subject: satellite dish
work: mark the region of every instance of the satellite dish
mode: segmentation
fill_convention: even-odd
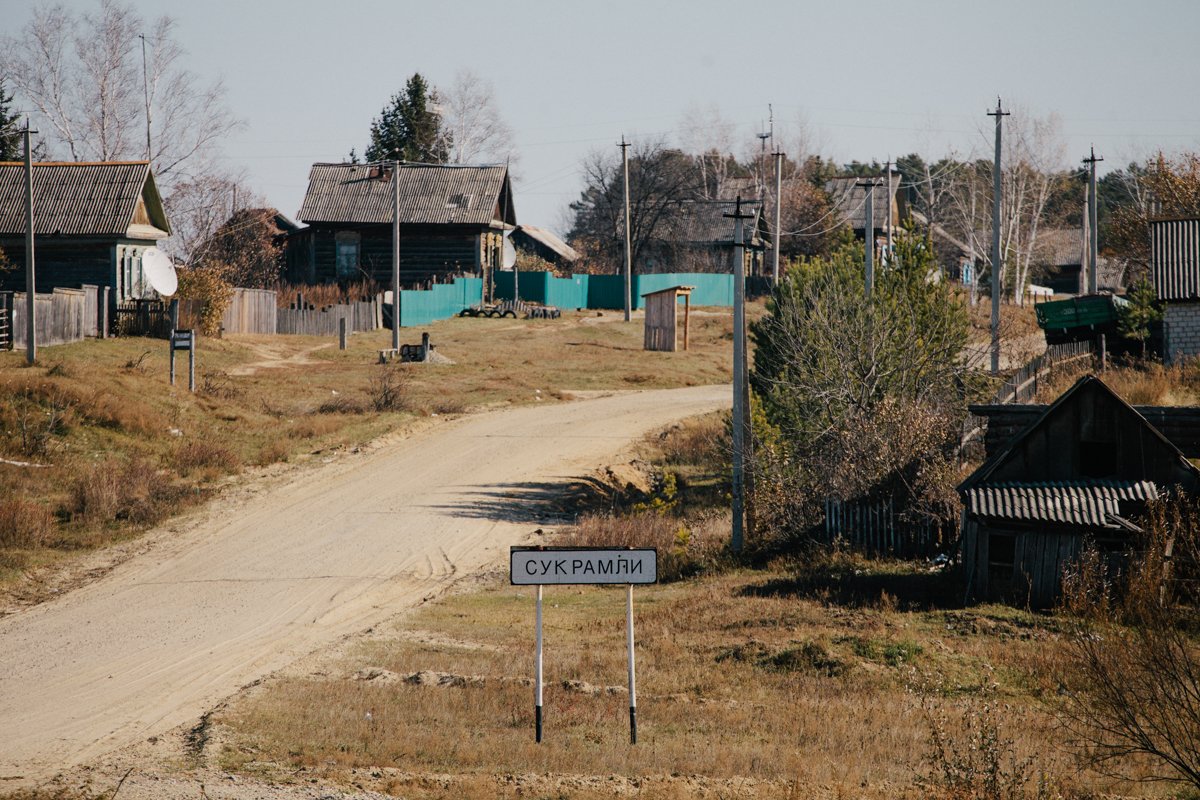
[[[151,287],[160,295],[164,297],[174,295],[178,287],[178,281],[174,266],[170,258],[164,253],[156,248],[149,248],[142,253],[142,269],[144,277]]]
[[[515,266],[517,255],[516,250],[511,241],[506,238],[503,245],[502,266],[503,270],[511,270]]]

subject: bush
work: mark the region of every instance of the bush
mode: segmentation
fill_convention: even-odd
[[[641,513],[620,516],[590,515],[582,517],[570,541],[572,545],[588,547],[639,548],[656,548],[658,552],[658,574],[660,581],[669,582],[691,576],[710,566],[716,561],[724,546],[727,521],[719,518],[693,523],[659,513]]]
[[[220,473],[232,473],[240,467],[240,460],[235,453],[224,447],[205,441],[192,441],[180,445],[175,452],[174,461],[176,470],[182,475],[190,475],[195,472],[208,471]]]
[[[233,295],[233,287],[224,279],[224,270],[217,266],[206,266],[179,270],[177,299],[195,301],[200,305],[197,326],[202,334],[208,336],[218,336],[221,326],[221,321]]]
[[[29,500],[15,498],[0,501],[0,547],[17,548],[31,548],[43,545],[49,541],[54,527],[54,521],[50,511],[40,504]]]
[[[136,458],[128,462],[111,459],[83,472],[72,485],[66,510],[72,517],[94,525],[124,520],[139,524],[150,524],[170,514],[177,496],[168,479],[146,461]]]
[[[376,412],[380,412],[406,410],[408,406],[408,375],[400,365],[388,363],[380,366],[379,370],[372,378],[369,383],[368,392],[372,406]]]

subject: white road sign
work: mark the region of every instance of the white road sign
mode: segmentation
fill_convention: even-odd
[[[652,584],[657,582],[657,552],[653,549],[529,548],[512,548],[510,564],[510,581],[515,585],[592,584]]]

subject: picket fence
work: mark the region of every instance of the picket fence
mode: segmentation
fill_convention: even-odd
[[[51,293],[38,293],[34,295],[35,337],[38,346],[54,346],[79,341],[86,337],[102,336],[106,333],[108,289],[87,285],[79,289],[55,288]],[[27,295],[22,292],[6,292],[0,303],[6,310],[8,329],[5,343],[9,349],[24,347],[26,343],[27,319]]]
[[[276,310],[276,333],[283,334],[321,336],[336,336],[339,332],[339,320],[346,319],[347,333],[372,331],[382,327],[382,296],[377,296],[371,300],[329,305],[319,308],[303,303],[302,299],[287,308]]]
[[[893,499],[845,501],[830,498],[825,501],[825,541],[830,544],[840,540],[859,552],[904,558],[933,556],[944,550],[947,544],[938,525],[928,522],[913,523],[904,520],[896,512]]]

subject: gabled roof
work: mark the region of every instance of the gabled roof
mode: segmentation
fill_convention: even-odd
[[[580,256],[577,251],[552,232],[543,228],[526,224],[522,224],[517,227],[517,233],[523,234],[533,240],[557,254],[566,261],[576,261]]]
[[[677,242],[705,244],[732,245],[735,239],[735,219],[724,215],[733,213],[737,207],[737,200],[687,200],[680,203],[669,215],[667,231],[663,236]],[[765,221],[758,201],[742,199],[741,204],[742,212],[751,216],[743,221],[743,244],[763,245]]]
[[[857,185],[866,178],[855,176],[835,177],[825,183],[824,189],[831,199],[834,206],[839,212],[844,222],[856,230],[864,230],[866,223],[866,203],[867,187]],[[877,228],[887,228],[892,201],[888,195],[886,175],[873,177],[880,182],[874,189],[872,195],[873,225]],[[900,188],[903,179],[897,175],[892,179],[892,196],[894,197]]]
[[[35,233],[70,236],[109,236],[126,238],[157,239],[170,235],[170,227],[148,161],[129,162],[46,162],[33,164],[34,225]],[[25,166],[18,162],[0,162],[0,235],[24,233],[26,228],[25,207]]]
[[[1008,442],[1006,446],[989,459],[959,485],[958,492],[966,499],[972,490],[988,484],[990,477],[1040,429],[1078,394],[1086,389],[1093,387],[1110,397],[1116,404],[1121,413],[1134,420],[1152,439],[1157,441],[1177,462],[1182,469],[1200,477],[1200,470],[1191,464],[1179,449],[1134,408],[1097,377],[1093,375],[1085,375],[1042,412],[1035,421]],[[1088,481],[1071,481],[1073,486],[1092,485],[1103,485],[1109,482],[1101,480]]]
[[[516,223],[507,167],[503,165],[440,165],[401,163],[398,170],[401,224],[435,224],[500,225],[500,220],[510,225]],[[384,168],[382,180],[379,167],[373,165],[338,163],[319,163],[312,166],[305,200],[299,214],[300,221],[309,224],[325,222],[362,223],[391,223],[393,219],[393,187],[390,167]]]

